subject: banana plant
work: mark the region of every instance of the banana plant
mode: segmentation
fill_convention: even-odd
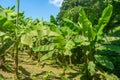
[[[4,51],[8,51],[6,50],[11,47],[13,44],[14,46],[14,36],[13,36],[15,28],[15,22],[14,24],[15,20],[12,20],[11,15],[10,17],[10,13],[14,12],[11,10],[5,10],[1,8],[0,11],[1,15],[0,13],[0,31],[4,33],[4,34],[8,36],[8,37],[5,43],[1,48],[1,55],[2,55],[6,52]],[[16,15],[15,12],[14,15]]]
[[[77,34],[74,39],[74,41],[78,44],[75,46],[81,46],[82,50],[82,52],[85,54],[83,55],[85,66],[86,64],[85,75],[89,76],[88,78],[90,79],[94,77],[91,77],[95,75],[97,71],[96,70],[97,66],[96,63],[102,64],[100,65],[107,67],[105,68],[113,69],[114,67],[111,61],[107,60],[109,59],[104,56],[102,56],[96,53],[97,48],[99,43],[102,38],[104,26],[105,27],[109,21],[112,14],[112,9],[113,9],[112,5],[108,5],[104,10],[102,13],[102,16],[99,18],[98,23],[97,25],[92,25],[92,23],[88,19],[83,8],[80,9],[78,22],[77,24],[71,21],[72,20],[65,19],[66,22],[69,23],[70,26],[75,28],[72,29],[77,32]],[[83,73],[84,75],[84,72]]]
[[[1,50],[0,54],[3,55],[4,55],[4,54],[9,48],[13,48],[14,52],[13,50],[14,58],[14,65],[13,63],[14,69],[14,79],[18,79],[18,49],[19,51],[18,47],[20,42],[20,38],[22,34],[21,35],[22,31],[21,29],[22,29],[20,25],[19,24],[18,19],[18,15],[22,17],[23,16],[23,12],[21,16],[21,13],[19,13],[19,0],[15,2],[17,3],[16,7],[17,5],[17,12],[18,13],[14,12],[14,7],[6,9],[0,8],[0,31],[5,34],[4,37],[5,35],[4,44],[0,49]]]
[[[46,59],[51,58],[53,53],[54,47],[54,45],[51,40],[51,37],[56,36],[59,34],[54,31],[51,31],[49,26],[47,25],[49,24],[43,21],[37,20],[37,24],[35,19],[34,21],[29,23],[30,24],[25,26],[29,26],[24,30],[26,31],[23,31],[23,35],[21,37],[21,42],[23,45],[27,45],[30,49],[32,53],[29,54],[32,55],[34,58],[36,55],[38,61],[42,61]],[[43,55],[43,57],[39,56],[42,55]]]
[[[79,19],[79,23],[80,27],[82,27],[81,31],[83,36],[88,38],[87,39],[88,44],[86,45],[84,45],[85,54],[84,55],[85,62],[87,65],[88,66],[87,69],[86,73],[90,72],[89,73],[88,75],[94,76],[92,75],[94,75],[96,71],[95,70],[96,67],[95,62],[99,62],[100,64],[105,66],[106,67],[110,69],[113,69],[114,67],[111,61],[110,61],[106,58],[104,56],[100,56],[100,55],[96,53],[96,48],[98,43],[102,38],[103,30],[105,26],[106,26],[109,21],[112,14],[112,5],[108,5],[104,10],[102,13],[102,16],[99,18],[98,23],[97,25],[93,25],[92,27],[92,24],[87,18],[84,11],[82,10],[81,10]],[[111,66],[108,66],[109,65]]]

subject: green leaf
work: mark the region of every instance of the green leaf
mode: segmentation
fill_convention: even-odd
[[[106,56],[96,55],[94,56],[97,62],[98,62],[103,66],[109,69],[113,70],[114,69],[114,65],[113,64]]]
[[[32,50],[37,52],[40,51],[50,51],[54,49],[54,45],[40,45],[40,46],[32,48],[34,49]]]
[[[101,73],[102,76],[104,76],[104,79],[107,80],[119,80],[119,79],[116,75],[112,74],[108,74],[106,71],[105,73]]]
[[[43,61],[48,59],[52,57],[53,57],[54,52],[52,51],[51,51],[47,53],[40,58],[40,61]]]
[[[48,35],[49,37],[58,36],[60,35],[56,32],[50,31],[49,30]]]
[[[92,77],[95,73],[95,65],[91,60],[88,64],[88,70],[90,73]]]
[[[63,54],[67,56],[71,56],[72,54],[73,53],[69,50],[65,50],[65,52]]]
[[[3,16],[1,17],[6,17],[6,15],[3,9],[1,7],[0,9],[0,17]]]
[[[4,76],[1,74],[0,75],[0,80],[5,80]]]
[[[46,27],[44,26],[39,29],[41,30],[38,30],[38,37],[40,38],[48,35],[49,29]]]
[[[6,32],[6,30],[3,26],[3,24],[8,20],[4,17],[0,17],[0,31],[5,32]]]
[[[8,20],[3,24],[3,28],[4,27],[6,31],[14,31],[16,27],[15,27],[14,23],[10,20]]]
[[[57,25],[57,21],[55,17],[51,15],[50,18],[50,22]]]
[[[57,27],[59,26],[53,25],[48,25],[50,26],[50,30],[59,34],[61,34],[61,32],[59,28]]]
[[[91,25],[93,24],[89,21],[83,8],[80,8],[80,11],[79,16],[80,14],[79,19],[79,23],[83,25],[82,26],[86,29],[84,30],[89,30],[87,28]]]
[[[96,35],[95,40],[97,41],[101,38],[101,34],[103,33],[104,26],[105,27],[109,21],[112,14],[113,7],[111,6],[113,5],[108,5],[104,10],[102,13],[102,15],[98,22],[98,25],[95,27],[97,32]]]
[[[1,32],[0,33],[0,37],[5,35],[7,33]]]
[[[56,48],[60,49],[64,49],[64,47],[66,43],[66,42],[63,36],[61,35],[62,36],[57,36],[53,38],[53,41],[56,47]]]
[[[21,36],[21,43],[27,45],[31,48],[32,48],[33,44],[33,40],[31,34],[25,34]]]
[[[80,44],[84,41],[80,40],[82,39],[76,38],[74,40],[75,43]]]
[[[8,41],[0,48],[0,56],[4,54],[13,44],[14,42],[9,39],[10,40],[6,40]]]
[[[84,43],[89,40],[87,38],[87,37],[80,35],[79,35],[74,38],[74,42],[78,44],[78,46],[82,45],[80,44],[85,45]]]
[[[15,25],[14,25],[13,21],[7,19],[9,18],[7,18],[9,15],[7,17],[4,11],[0,9],[0,31],[6,32],[7,31],[13,31],[15,29]]]
[[[34,37],[32,36],[38,36],[38,34],[37,30],[33,30],[29,32],[30,36]]]
[[[4,17],[0,17],[0,26],[4,26],[2,25],[8,20]]]
[[[66,26],[73,30],[78,29],[79,26],[77,24],[70,20],[66,18],[63,19],[65,25],[66,22]],[[71,26],[73,27],[70,27]]]
[[[99,50],[103,50],[108,51],[106,50],[112,51],[116,51],[114,52],[120,53],[120,46],[110,45],[102,45],[97,48]]]
[[[63,35],[72,36],[74,34],[76,34],[74,31],[67,26],[63,26],[65,27],[61,27],[60,30],[62,31]]]
[[[93,38],[93,34],[92,23],[89,21],[83,8],[80,8],[80,11],[79,16],[80,14],[79,19],[79,24],[82,30],[81,29],[82,35],[83,35],[87,37],[88,37],[89,41],[90,40]]]
[[[73,48],[74,48],[75,44],[72,40],[71,40],[67,41],[67,42],[65,46],[65,49],[70,50]]]

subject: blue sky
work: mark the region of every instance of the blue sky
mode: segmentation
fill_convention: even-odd
[[[24,11],[26,17],[32,17],[33,19],[37,18],[42,19],[42,17],[45,21],[49,21],[50,15],[54,15],[56,18],[56,16],[60,10],[60,7],[63,0],[20,0],[20,11]],[[16,4],[16,0],[0,0],[0,5],[3,5],[1,6],[5,8],[11,6],[12,6]]]

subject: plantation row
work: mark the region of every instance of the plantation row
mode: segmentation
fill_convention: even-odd
[[[61,26],[56,25],[56,21],[54,17],[52,15],[50,22],[46,22],[38,19],[33,20],[30,18],[26,18],[24,17],[24,13],[20,13],[18,14],[14,11],[14,7],[5,9],[1,7],[0,8],[0,55],[0,59],[4,59],[4,56],[9,53],[9,54],[13,56],[14,64],[13,66],[15,71],[14,72],[14,78],[18,78],[18,60],[18,56],[19,52],[27,51],[28,54],[40,63],[41,62],[48,59],[52,60],[55,59],[59,64],[63,70],[63,74],[65,75],[66,68],[69,64],[70,65],[82,64],[81,69],[79,73],[80,77],[80,79],[84,80],[97,80],[101,79],[110,80],[118,80],[119,75],[115,69],[119,69],[119,64],[116,68],[117,62],[111,61],[114,59],[110,56],[116,54],[120,54],[120,48],[118,43],[116,44],[112,44],[111,40],[119,40],[120,38],[119,36],[113,37],[116,39],[112,39],[110,35],[106,37],[103,33],[104,33],[103,30],[109,21],[112,14],[112,9],[113,9],[112,5],[108,5],[103,11],[101,16],[98,21],[97,25],[93,25],[87,17],[85,12],[83,8],[81,6],[79,13],[78,23],[75,23],[70,20],[66,18],[63,19],[63,25]],[[120,30],[116,28],[109,34],[112,34],[113,34]],[[114,60],[118,59],[117,58],[116,56]],[[17,22],[16,20],[17,17]],[[107,54],[110,53],[112,54]]]

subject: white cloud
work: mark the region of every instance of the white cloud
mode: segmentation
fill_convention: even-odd
[[[61,7],[63,0],[49,0],[50,3],[58,7]]]

